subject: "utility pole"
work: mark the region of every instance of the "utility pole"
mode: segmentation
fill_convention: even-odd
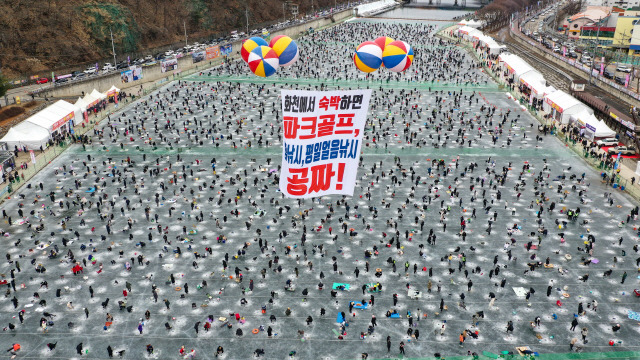
[[[589,75],[589,84],[592,84],[592,75],[596,56],[596,52],[598,43],[599,35],[601,24],[600,25],[601,19],[601,17],[598,21],[597,26],[597,33],[595,42],[593,42],[594,46],[593,52],[593,56],[591,60],[591,65]]]
[[[313,0],[311,0],[312,14],[314,13],[314,5]]]
[[[285,4],[284,1],[283,4],[283,21],[286,21]]]
[[[187,39],[186,25],[186,21],[183,21],[184,32],[185,38],[185,47],[188,46]]]
[[[114,62],[113,66],[116,67],[117,65],[115,49],[114,45],[113,34],[111,27],[110,28],[111,39],[112,45],[112,50],[114,61]]]
[[[248,8],[245,9],[246,25],[246,33],[248,37],[249,31],[249,15]]]

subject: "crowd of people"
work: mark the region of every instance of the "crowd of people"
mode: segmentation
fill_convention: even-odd
[[[365,21],[344,23],[300,38],[301,56],[295,65],[280,72],[278,83],[241,80],[250,71],[240,59],[209,70],[190,79],[173,82],[116,113],[52,163],[3,205],[6,261],[0,268],[7,287],[2,315],[8,352],[18,355],[26,351],[65,357],[84,356],[142,358],[328,358],[381,357],[392,351],[411,356],[470,355],[529,346],[540,352],[565,352],[605,341],[634,337],[615,302],[630,291],[624,281],[638,265],[637,205],[601,182],[597,174],[571,155],[551,136],[539,131],[535,119],[491,86],[491,81],[462,49],[436,36],[436,25]],[[285,199],[278,189],[282,135],[279,89],[332,90],[329,78],[371,82],[372,95],[354,197],[328,196],[307,200]],[[414,65],[401,75],[382,70],[369,75],[357,72],[349,56],[356,44],[383,35],[406,41],[415,47]],[[309,80],[308,86],[288,79]]]

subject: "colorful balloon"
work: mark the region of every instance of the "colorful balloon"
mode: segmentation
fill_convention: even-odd
[[[275,52],[279,58],[279,65],[283,67],[289,66],[293,64],[299,57],[299,49],[296,43],[289,37],[285,35],[277,35],[270,41],[269,45]]]
[[[268,46],[267,42],[263,39],[259,37],[252,37],[248,39],[242,44],[241,51],[241,55],[242,59],[246,62],[248,62],[248,58],[250,53],[257,47],[260,46]]]
[[[384,37],[379,37],[374,41],[384,52],[386,45],[387,45],[395,40],[393,39],[388,37],[382,36]]]
[[[386,45],[382,58],[384,65],[389,71],[396,72],[403,72],[411,65],[414,55],[413,50],[410,45],[402,41],[394,41]]]
[[[273,75],[277,70],[279,66],[279,60],[277,55],[274,50],[267,46],[258,46],[253,50],[249,53],[248,60],[248,64],[252,72],[256,75],[262,77],[267,77]]]
[[[358,69],[364,72],[368,73],[372,72],[376,70],[381,66],[382,62],[382,50],[375,42],[367,41],[360,44],[357,48],[353,56],[354,63]]]

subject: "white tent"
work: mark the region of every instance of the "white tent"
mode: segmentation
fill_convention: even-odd
[[[475,39],[479,39],[482,35],[483,37],[485,35],[480,31],[471,27],[466,26],[462,26],[456,30],[465,40],[471,41]]]
[[[120,92],[120,89],[116,87],[114,85],[105,93],[107,96],[111,96]]]
[[[82,100],[85,105],[85,108],[88,109],[92,107],[97,104],[100,100],[100,98],[95,98],[97,97],[92,96],[92,94],[86,94]]]
[[[528,87],[536,98],[542,98],[546,94],[545,91],[547,90],[546,81],[542,75],[536,72],[528,72],[520,77],[520,83],[521,83]]]
[[[95,89],[91,92],[91,96],[97,99],[104,100],[102,99],[106,99],[107,96],[105,94],[101,93]]]
[[[528,63],[518,56],[513,54],[506,54],[504,53],[499,56],[499,61],[503,62],[509,73],[514,75],[514,80],[517,81],[524,75],[530,72],[537,74],[541,77],[543,76],[540,73],[528,64]]]
[[[76,106],[63,100],[60,100],[49,106],[43,110],[28,118],[24,121],[32,123],[46,129],[51,133],[55,132],[60,128],[64,128],[68,126],[69,121],[74,119],[77,110]]]
[[[462,25],[467,26],[473,28],[478,28],[482,26],[483,26],[484,22],[480,20],[466,20],[462,19],[458,24],[458,25]]]
[[[83,117],[83,115],[87,110],[87,106],[84,101],[80,96],[74,105],[75,105],[77,109],[75,116],[76,122],[80,122]]]
[[[14,127],[10,128],[7,133],[0,141],[6,143],[9,150],[13,150],[16,146],[21,147],[25,146],[30,150],[39,150],[41,146],[43,149],[46,148],[47,141],[49,140],[50,134],[48,130],[32,123],[24,121]]]
[[[586,137],[590,139],[608,137],[614,137],[616,134],[616,132],[612,130],[601,120],[597,119],[594,114],[587,110],[583,109],[583,110],[577,113],[570,115],[570,120],[575,123],[584,128],[584,133]]]
[[[498,54],[506,48],[506,45],[501,45],[497,42],[491,37],[486,35],[482,35],[479,40],[480,40],[481,44],[489,49],[490,54],[494,55]]]
[[[86,109],[86,105],[82,97],[78,97],[78,99],[75,103],[74,105],[79,108],[79,109],[84,110]]]
[[[590,119],[593,124],[595,118],[595,122],[597,122],[598,121],[593,114],[583,109],[580,112],[576,113],[570,115],[570,120],[572,123],[576,123],[580,126],[585,126]]]
[[[464,35],[468,34],[471,31],[475,31],[477,30],[473,28],[468,26],[460,26],[457,30],[458,33]]]
[[[592,124],[590,120],[587,123],[587,128],[591,127],[595,128],[595,132],[594,132],[593,136],[597,138],[611,137],[615,137],[616,136],[616,132],[612,130],[608,127],[604,121],[593,118],[598,121],[597,122]]]
[[[554,109],[556,113],[555,117],[562,123],[565,124],[571,120],[571,115],[577,114],[585,111],[592,115],[594,111],[570,95],[560,90],[558,90],[545,96],[545,101],[544,110],[548,112],[553,112]]]

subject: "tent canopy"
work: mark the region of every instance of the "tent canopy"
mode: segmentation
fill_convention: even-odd
[[[518,56],[513,54],[504,54],[504,53],[499,56],[499,60],[505,63],[510,73],[514,73],[516,78],[519,80],[523,75],[529,72],[532,72],[542,77],[540,73],[528,64],[528,63]]]
[[[605,137],[614,137],[616,136],[616,132],[612,130],[608,127],[604,121],[593,118],[598,121],[594,123],[590,121],[586,122],[597,130],[594,132],[594,137],[602,138]]]
[[[603,137],[614,137],[616,134],[616,132],[612,130],[601,120],[597,119],[595,115],[586,109],[581,109],[581,111],[577,113],[570,115],[570,119],[578,123],[582,126],[586,127],[588,131],[592,133],[594,137],[602,138]]]
[[[107,96],[105,94],[98,92],[95,88],[91,93],[92,97],[102,100],[106,98]]]
[[[547,89],[546,85],[546,81],[542,75],[536,72],[531,71],[526,73],[520,77],[520,82],[531,89],[535,95],[542,96],[545,94],[545,90]]]
[[[24,121],[32,123],[46,129],[50,132],[53,132],[70,120],[74,118],[77,107],[72,104],[62,100],[57,101],[57,102],[28,118]]]
[[[84,98],[81,100],[84,102],[85,106],[87,109],[92,107],[97,104],[100,100],[100,98],[95,98],[97,97],[92,96],[92,94],[86,94]]]
[[[79,97],[77,101],[76,101],[74,105],[78,108],[83,111],[86,111],[86,105],[83,99],[84,98]]]
[[[30,150],[39,150],[41,146],[45,149],[46,144],[50,137],[50,134],[48,130],[32,123],[24,121],[14,127],[10,128],[6,135],[0,140],[0,142],[5,142],[9,150],[13,150],[16,146],[21,147],[25,146]]]
[[[465,26],[460,26],[462,27],[458,28],[458,33],[460,33],[467,36],[467,38],[478,38],[482,36],[484,36],[484,34],[480,31],[471,27]]]
[[[491,50],[491,53],[499,53],[500,50],[507,47],[504,45],[502,45],[497,42],[491,37],[486,35],[482,35],[479,39],[482,45],[483,45],[487,47]]]
[[[462,19],[458,24],[459,25],[463,25],[472,28],[477,28],[481,27],[484,23],[483,21],[477,20],[466,20]]]
[[[108,91],[107,89],[106,95],[108,96],[112,96],[119,93],[120,91],[120,89],[116,88],[114,84]]]
[[[571,120],[571,116],[575,116],[581,112],[585,112],[589,114],[593,114],[593,110],[562,90],[558,90],[545,96],[545,102],[549,109],[549,110],[554,109],[561,114],[560,119],[561,123],[565,124]]]
[[[558,90],[552,93],[551,93],[546,96],[546,102],[550,105],[555,105],[557,110],[560,112],[564,112],[569,109],[576,108],[572,113],[578,113],[585,110],[591,114],[593,114],[593,110],[592,110],[586,106],[569,94],[560,90]]]

